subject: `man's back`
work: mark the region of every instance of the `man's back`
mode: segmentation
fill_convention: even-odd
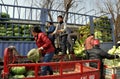
[[[99,59],[100,61],[100,79],[105,79],[104,76],[104,64],[102,60],[103,59],[105,58],[110,59],[119,58],[119,56],[115,55],[111,55],[106,52],[105,52],[99,47],[100,43],[99,40],[95,40],[93,41],[94,47],[90,50],[89,50],[88,54],[89,52],[89,59]],[[92,67],[95,67],[96,69],[97,65],[96,63],[90,63],[91,68]]]
[[[98,47],[95,47],[89,51],[89,59],[99,59],[101,60],[105,57],[101,55],[104,54],[104,51]]]

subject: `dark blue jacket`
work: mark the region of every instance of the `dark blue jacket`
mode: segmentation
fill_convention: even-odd
[[[47,33],[48,37],[52,40],[56,39],[55,38],[55,36],[53,35],[49,35],[54,32],[55,28],[56,27],[52,25],[50,26],[49,27]]]
[[[54,32],[55,28],[56,27],[52,25],[50,26],[49,27],[47,32],[48,36],[50,33]]]

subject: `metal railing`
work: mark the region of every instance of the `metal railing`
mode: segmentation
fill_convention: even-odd
[[[44,26],[40,28],[44,31],[45,29],[45,22],[50,21],[50,19],[48,15],[48,11],[50,12],[53,19],[53,22],[56,23],[57,21],[57,17],[58,15],[62,15],[66,12],[62,11],[56,10],[50,10],[42,8],[31,7],[23,6],[12,5],[4,4],[0,4],[0,12],[2,13],[4,12],[10,15],[10,17],[3,18],[1,14],[0,15],[0,28],[1,26],[0,31],[0,39],[3,40],[12,39],[21,40],[21,39],[23,40],[27,38],[29,38],[26,40],[31,40],[33,38],[30,33],[29,30],[29,26],[32,25],[37,24],[35,25]],[[76,27],[80,26],[84,26],[89,25],[90,27],[91,34],[92,33],[94,33],[94,30],[95,28],[100,26],[101,25],[106,26],[104,27],[105,29],[107,24],[109,24],[110,25],[109,29],[110,28],[109,32],[108,32],[111,36],[111,38],[113,34],[112,33],[110,22],[110,21],[111,20],[107,19],[109,21],[109,23],[107,23],[101,22],[103,23],[96,23],[98,24],[94,25],[94,20],[99,19],[97,18],[101,18],[99,17],[86,15],[84,14],[75,13],[71,12],[68,12],[68,18],[67,22],[68,26],[73,26],[71,27],[78,26]],[[6,20],[7,21],[2,21],[2,20]],[[15,30],[18,29],[18,31]],[[103,30],[105,30],[104,28]]]

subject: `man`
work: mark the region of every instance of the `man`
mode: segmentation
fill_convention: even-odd
[[[47,24],[48,28],[47,34],[53,45],[55,48],[54,40],[55,42],[55,35],[50,35],[54,32],[55,28],[55,27],[52,22],[48,22]]]
[[[74,46],[76,39],[80,44],[80,41],[79,41],[81,37],[82,39],[83,35],[77,32],[74,32],[67,35],[69,36],[67,38],[69,45],[70,43],[69,48],[69,52],[70,54],[74,54],[73,46]]]
[[[90,34],[92,35],[89,35],[85,41],[84,45],[85,47],[86,53],[85,51],[86,55],[86,59],[89,59],[89,53],[88,53],[91,48],[92,50],[93,46],[94,34]]]
[[[55,48],[53,47],[52,43],[46,34],[42,32],[39,26],[35,26],[31,27],[31,32],[34,37],[36,44],[38,48],[38,49],[43,56],[43,60],[42,61],[43,63],[47,63],[51,61],[54,55]],[[47,75],[47,70],[49,73],[49,75],[53,75],[53,71],[51,67],[49,66],[42,66],[41,69],[41,75]]]
[[[99,59],[100,61],[100,79],[105,79],[104,76],[104,66],[103,59],[105,58],[110,59],[119,58],[119,56],[117,55],[111,55],[106,52],[105,52],[100,48],[100,44],[99,40],[95,39],[93,42],[93,48],[89,50],[88,54],[89,52],[89,59]],[[97,68],[97,64],[95,63],[90,63],[90,66],[93,67]]]
[[[66,30],[67,26],[66,28],[66,23],[64,23],[63,18],[60,14],[57,18],[58,24],[56,27],[55,31],[51,34],[53,35],[56,34],[59,38],[60,42],[60,46],[62,53],[62,54],[66,54],[67,48],[67,35]]]

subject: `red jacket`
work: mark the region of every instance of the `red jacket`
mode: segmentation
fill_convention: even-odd
[[[46,34],[45,36],[45,34],[41,32],[42,33],[39,33],[37,37],[35,37],[36,44],[38,48],[43,47],[43,49],[44,49],[42,53],[47,53],[54,52],[55,48],[53,46],[51,42],[47,36]]]

